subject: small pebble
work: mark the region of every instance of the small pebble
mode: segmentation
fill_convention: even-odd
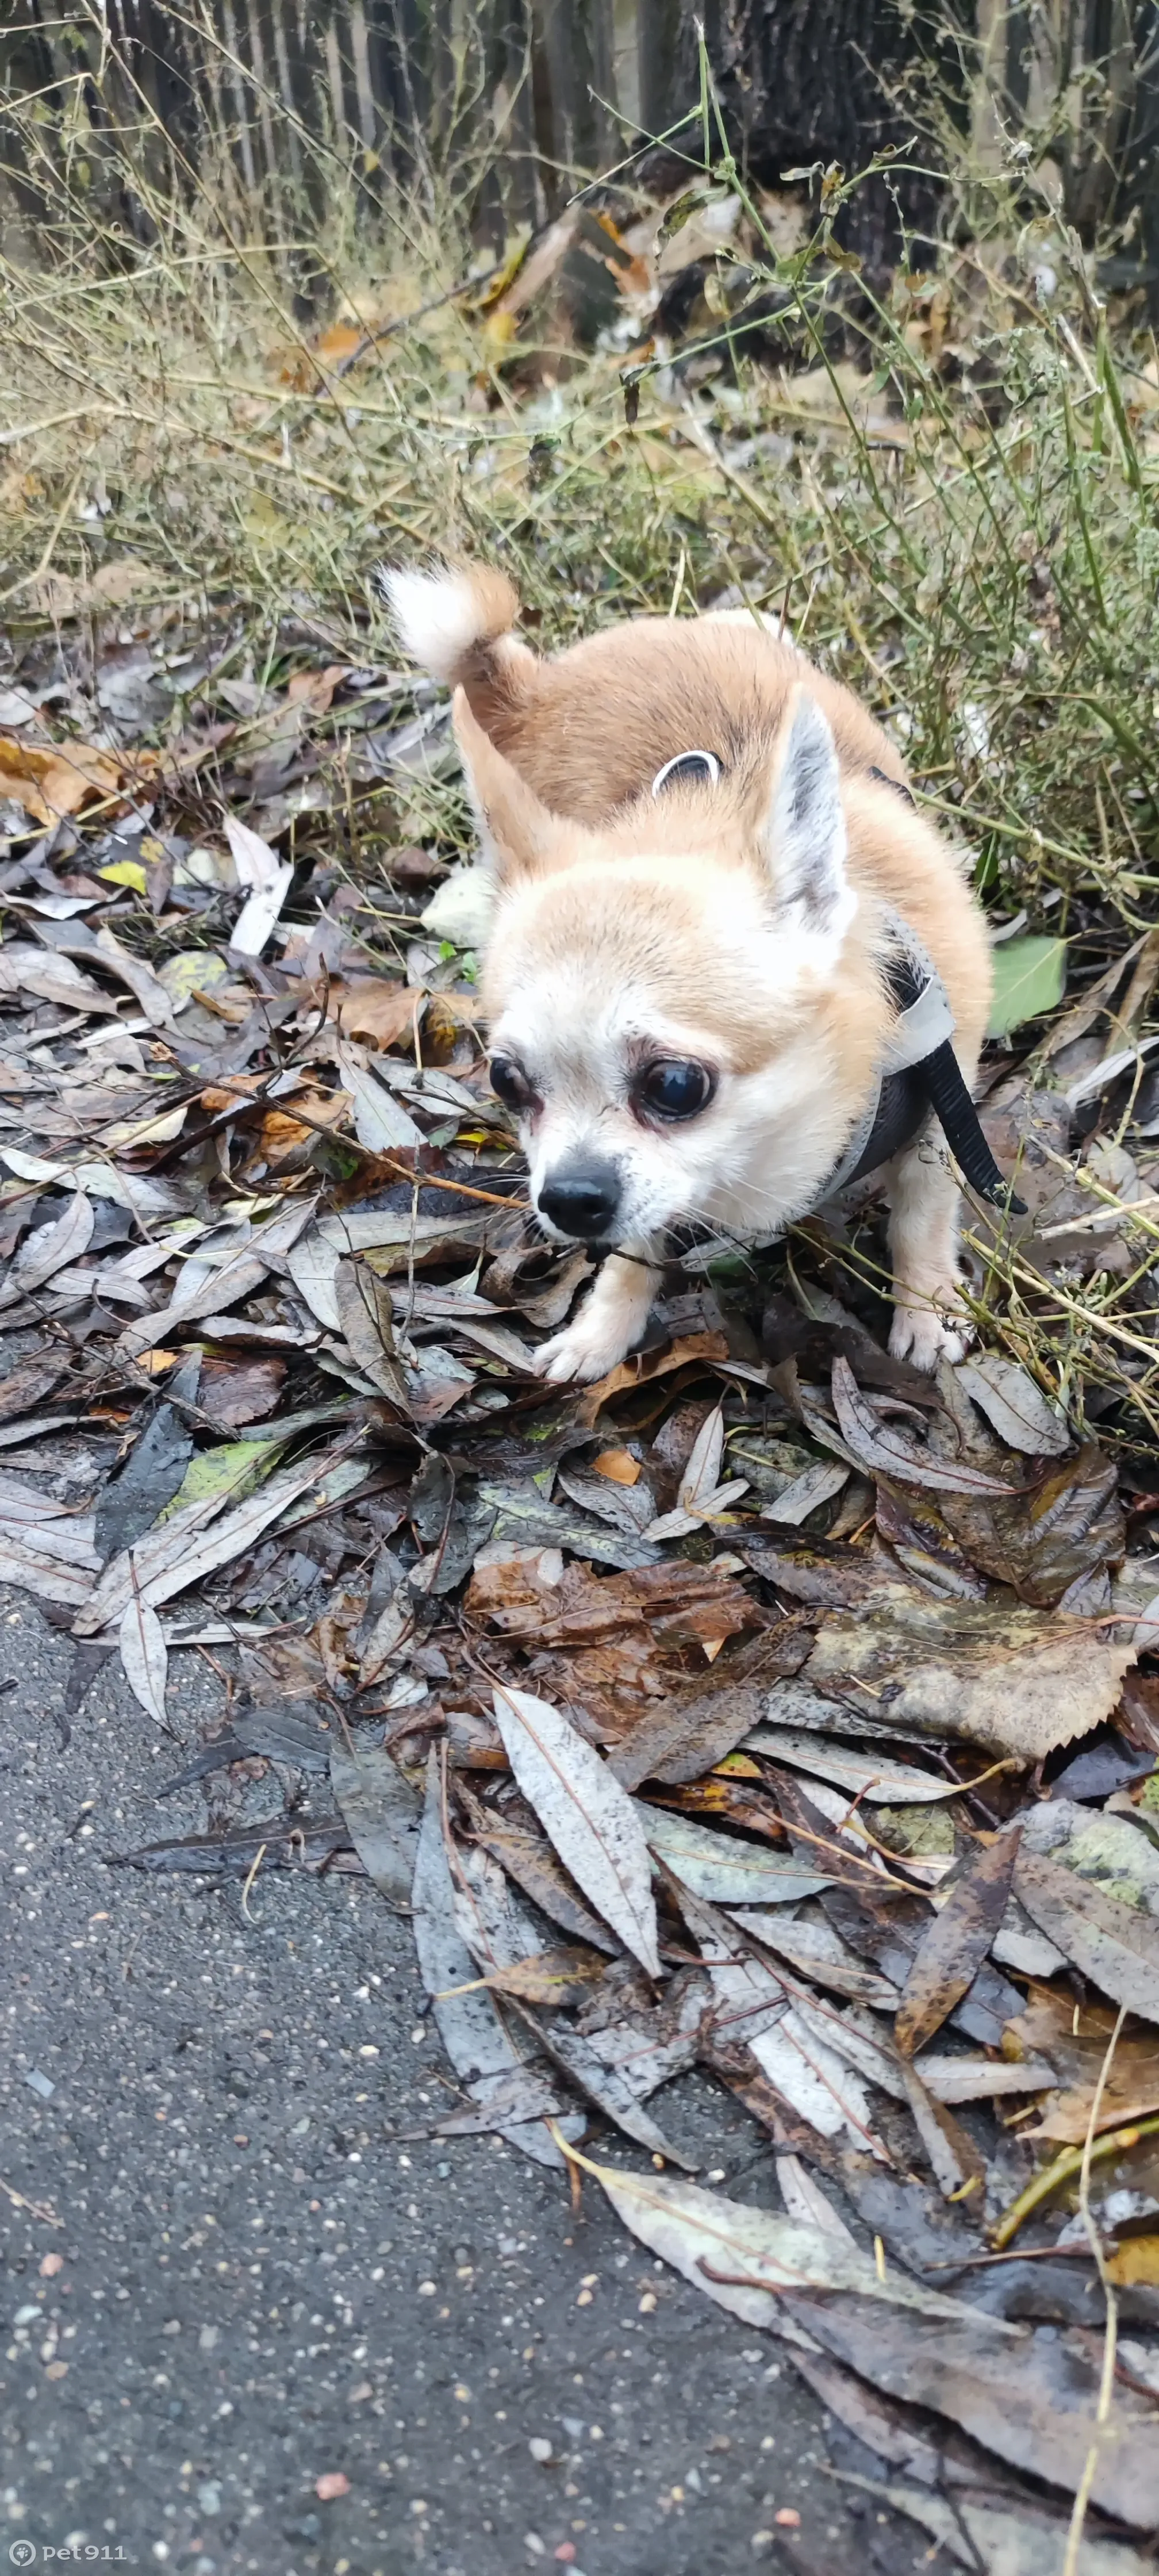
[[[551,2460],[553,2454],[551,2441],[541,2436],[531,2437],[528,2445],[529,2451],[533,2459],[537,2462],[543,2464]]]

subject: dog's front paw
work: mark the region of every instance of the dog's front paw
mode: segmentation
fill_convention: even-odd
[[[551,1383],[588,1382],[602,1378],[623,1359],[629,1346],[622,1333],[612,1334],[607,1318],[592,1313],[590,1301],[572,1325],[542,1345],[535,1357],[536,1373]]]
[[[948,1288],[941,1292],[941,1302],[921,1306],[901,1305],[896,1309],[889,1339],[889,1351],[894,1358],[907,1361],[923,1373],[932,1375],[942,1359],[954,1364],[963,1359],[971,1337],[970,1325],[954,1291]]]

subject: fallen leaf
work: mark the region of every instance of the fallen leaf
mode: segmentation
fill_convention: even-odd
[[[240,885],[250,891],[230,934],[230,947],[237,955],[260,956],[278,919],[293,877],[293,862],[281,862],[269,844],[257,832],[232,815],[225,816],[225,829]]]
[[[47,826],[76,813],[95,800],[116,797],[125,773],[124,764],[114,755],[79,741],[42,748],[0,735],[0,791],[17,799],[34,818]]]
[[[561,2066],[578,2090],[585,2094],[604,2115],[647,2152],[689,2170],[695,2170],[695,2162],[674,2145],[650,2115],[642,2110],[634,2089],[616,2066],[605,2063],[585,2035],[558,2014],[536,2017],[535,2026],[549,2055]]]
[[[1014,1880],[1015,1892],[1034,1920],[1070,1961],[1104,1994],[1152,2023],[1159,2022],[1159,1921],[1077,1877],[1075,1873],[1036,1853],[1019,1851]]]
[[[861,1962],[822,1915],[802,1911],[790,1916],[758,1907],[742,1909],[728,1908],[733,1921],[750,1937],[811,1982],[851,2000],[867,2003],[886,2011],[896,2011],[899,1990],[888,1979]]]
[[[315,1457],[273,1476],[266,1487],[223,1514],[213,1529],[204,1526],[221,1511],[223,1496],[214,1492],[191,1506],[111,1561],[74,1626],[76,1636],[96,1635],[108,1623],[120,1620],[129,1600],[138,1595],[154,1608],[240,1554],[302,1496],[318,1486],[339,1451],[322,1458]]]
[[[831,1883],[828,1876],[809,1870],[791,1855],[759,1847],[736,1836],[714,1832],[683,1816],[636,1801],[650,1848],[687,1890],[706,1901],[727,1906],[793,1904]]]
[[[920,2389],[922,2405],[948,2418],[999,2458],[1073,2495],[1094,2441],[1101,2355],[1091,2353],[1087,2339],[1061,2338],[1054,2327],[1022,2334],[1017,2344],[1000,2343],[978,2312],[960,2312],[957,2319],[893,2315],[859,2297],[831,2303],[794,2295],[789,2313],[821,2346],[887,2394],[910,2397]],[[1111,2433],[1098,2444],[1092,2498],[1102,2510],[1137,2528],[1150,2529],[1159,2518],[1159,2414],[1130,2389],[1116,2382]]]
[[[193,1439],[185,1418],[173,1405],[161,1404],[136,1440],[126,1462],[98,1496],[94,1524],[95,1546],[102,1562],[128,1548],[149,1529],[180,1489],[192,1455]]]
[[[727,1338],[723,1333],[704,1332],[676,1338],[668,1348],[642,1353],[619,1364],[603,1379],[586,1388],[576,1409],[576,1421],[586,1428],[594,1426],[604,1406],[618,1393],[628,1388],[635,1389],[693,1363],[711,1364],[729,1357]]]
[[[956,1377],[1009,1448],[1032,1455],[1063,1454],[1069,1446],[1069,1432],[1065,1417],[1047,1401],[1040,1388],[1023,1368],[997,1354],[987,1353],[957,1366]]]
[[[493,1692],[494,1713],[517,1781],[577,1885],[653,1977],[659,1973],[656,1924],[648,1852],[640,1816],[609,1767],[554,1705],[510,1686]]]
[[[943,1780],[886,1756],[860,1752],[817,1733],[804,1733],[764,1722],[743,1739],[746,1748],[786,1762],[820,1780],[830,1781],[864,1801],[894,1806],[940,1803],[963,1794],[961,1782]]]
[[[1006,1908],[1018,1847],[1017,1830],[1000,1836],[977,1852],[954,1881],[914,1957],[902,1993],[894,2026],[895,2039],[902,2054],[910,2058],[933,2035],[965,1992],[989,1950]]]
[[[926,2052],[917,2062],[917,2071],[934,2101],[948,2105],[1023,2093],[1043,2092],[1053,2087],[1054,2069],[1043,2059],[1030,2058],[1009,2061],[959,2055],[941,2056]],[[1039,2127],[1030,2134],[1044,2134]]]
[[[969,2134],[927,2084],[925,2070],[903,2063],[902,2072],[912,2117],[938,2187],[945,2199],[954,2201],[967,2196],[970,2191],[985,2193],[986,2162]]]
[[[626,1448],[612,1448],[598,1452],[592,1460],[592,1472],[620,1485],[630,1487],[638,1482],[641,1472],[640,1464]]]
[[[617,1955],[619,1946],[600,1917],[588,1908],[545,1835],[514,1824],[466,1793],[465,1802],[474,1836],[537,1905],[575,1939]]]
[[[222,1429],[236,1428],[264,1420],[275,1411],[285,1385],[286,1363],[277,1359],[255,1360],[238,1364],[206,1355],[202,1360],[197,1396],[198,1410]]]
[[[339,1324],[356,1365],[366,1378],[405,1413],[409,1411],[407,1381],[395,1351],[392,1307],[389,1287],[364,1262],[345,1257],[338,1262],[334,1276],[334,1296]]]
[[[766,1714],[771,1686],[807,1658],[811,1636],[787,1622],[746,1643],[715,1671],[709,1687],[699,1681],[671,1693],[649,1709],[612,1752],[612,1765],[625,1786],[633,1790],[651,1777],[670,1784],[698,1778],[745,1740]]]
[[[1066,986],[1067,940],[1038,934],[998,941],[991,953],[993,988],[987,1035],[992,1039],[1001,1038],[1031,1019],[1044,1017],[1058,1006]]]
[[[28,1353],[0,1383],[0,1422],[8,1422],[18,1418],[58,1388],[67,1371],[67,1360],[56,1349]]]
[[[873,2488],[874,2498],[912,2517],[932,2537],[936,2549],[956,2559],[975,2575],[983,2568],[988,2576],[1059,2576],[1067,2535],[1056,2520],[1045,2520],[1002,2506],[977,2502],[956,2487],[951,2502],[927,2487],[908,2487],[891,2482]],[[1075,2576],[1151,2576],[1152,2561],[1120,2543],[1093,2539],[1088,2535],[1082,2539]],[[826,2404],[834,2405],[832,2396],[819,2381],[816,2388]],[[932,2478],[941,2474],[935,2456]],[[849,2421],[840,2404],[833,2410]]]
[[[1146,1824],[1147,1809],[1093,1812],[1061,1794],[1032,1809],[1025,1822],[1024,1834],[1026,1851],[1047,1857],[1126,1903],[1159,1917],[1159,1846]]]
[[[882,1422],[861,1393],[847,1361],[840,1357],[834,1359],[832,1377],[833,1398],[840,1434],[856,1461],[869,1471],[940,1493],[1009,1496],[1009,1485],[966,1462],[956,1464],[919,1447],[892,1423]]]
[[[488,1990],[477,1983],[475,1964],[456,1925],[453,1887],[443,1827],[441,1784],[437,1756],[429,1756],[426,1793],[412,1885],[413,1929],[420,1972],[447,2056],[474,2099],[483,2103],[498,2085],[523,2072],[523,2062]],[[498,2114],[494,2123],[501,2133],[536,2161],[558,2169],[563,2165],[562,2153],[541,2121],[507,2122]]]
[[[425,996],[408,985],[379,978],[356,978],[348,982],[331,980],[327,998],[328,1016],[337,1020],[341,1032],[358,1042],[384,1051],[396,1046],[402,1038],[412,1036],[421,1021]]]
[[[1024,1600],[1043,1607],[1057,1603],[1074,1582],[1119,1559],[1125,1553],[1125,1525],[1117,1493],[1117,1472],[1113,1462],[1093,1444],[1088,1444],[1026,1493],[1008,1493],[1005,1500],[948,1492],[940,1503],[943,1518],[973,1563],[984,1572],[1013,1585]]]
[[[586,1948],[562,1945],[530,1954],[489,1974],[488,1983],[498,1992],[528,2004],[554,2008],[583,2004],[606,1971],[607,1959]]]
[[[117,1016],[118,1004],[94,979],[75,965],[70,958],[20,943],[6,942],[0,950],[0,992],[23,992],[69,1010]],[[47,1167],[25,1177],[49,1178]],[[6,1150],[6,1159],[15,1170],[11,1149]]]
[[[379,1153],[422,1146],[425,1141],[423,1132],[387,1086],[376,1078],[360,1059],[359,1052],[349,1044],[339,1041],[336,1050],[340,1078],[352,1105],[355,1132],[360,1143],[370,1151]]]
[[[119,1634],[120,1657],[127,1681],[139,1703],[164,1731],[168,1725],[165,1702],[168,1656],[164,1633],[156,1611],[138,1597],[129,1600],[122,1619]]]
[[[1159,2233],[1123,2238],[1116,2248],[1105,2257],[1107,2275],[1117,2287],[1145,2286],[1159,2288]]]
[[[16,1302],[45,1286],[58,1272],[79,1259],[89,1245],[94,1231],[94,1210],[88,1198],[79,1190],[60,1216],[30,1233],[14,1258],[0,1293],[0,1307]]]
[[[1008,2025],[1008,2041],[1027,2057],[1050,2060],[1058,2088],[1042,2106],[1032,2135],[1064,2145],[1083,2145],[1094,2112],[1097,2133],[1119,2128],[1159,2111],[1159,2051],[1149,2033],[1121,2033],[1108,2072],[1103,2069],[1115,2016],[1110,2010],[1088,1999],[1077,2018],[1069,1996],[1040,1987],[1029,1997],[1024,2011]]]
[[[1074,1737],[1086,1734],[1112,1713],[1136,1649],[1065,1618],[1055,1622],[1030,1606],[923,1599],[892,1587],[870,1594],[854,1612],[835,1612],[820,1629],[806,1669],[807,1678],[824,1695],[846,1699],[861,1716],[871,1709],[894,1730],[944,1738],[948,1733],[1031,1765]]]
[[[261,1867],[306,1867],[317,1871],[332,1865],[335,1854],[348,1847],[347,1830],[343,1821],[305,1819],[285,1812],[244,1828],[153,1843],[116,1857],[113,1865],[137,1867],[151,1874],[225,1874],[246,1876],[260,1859]]]
[[[335,1736],[329,1747],[330,1780],[339,1807],[367,1873],[390,1904],[401,1910],[409,1906],[422,1808],[418,1794],[404,1778],[386,1748],[354,1736],[349,1747]]]
[[[778,2294],[811,2286],[863,2298],[871,2309],[896,2308],[913,2321],[923,2318],[965,2325],[998,2367],[1009,2367],[1014,2329],[997,2320],[979,2320],[974,2312],[890,2268],[882,2280],[871,2257],[826,2227],[806,2225],[689,2183],[662,2176],[638,2176],[582,2158],[583,2167],[599,2181],[618,2216],[649,2249],[745,2324],[779,2331],[782,2321]]]
[[[31,1545],[25,1539],[0,1535],[0,1579],[64,1605],[82,1609],[92,1590],[92,1574],[79,1568],[72,1568]]]
[[[798,1526],[816,1510],[839,1494],[849,1481],[850,1469],[843,1463],[828,1461],[814,1463],[770,1501],[761,1502],[761,1520],[791,1526]]]

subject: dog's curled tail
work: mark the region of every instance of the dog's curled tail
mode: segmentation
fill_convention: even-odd
[[[481,564],[424,571],[383,566],[379,577],[401,646],[435,678],[451,686],[471,680],[489,649],[510,633],[520,612],[517,593],[506,574]]]

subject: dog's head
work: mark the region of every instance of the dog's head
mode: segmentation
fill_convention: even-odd
[[[728,776],[678,775],[592,831],[549,812],[475,721],[461,689],[455,699],[455,726],[497,896],[483,974],[495,1092],[517,1119],[537,1214],[551,1236],[654,1252],[668,1229],[699,1219],[760,1236],[812,1204],[870,1084],[881,1022],[880,988],[868,939],[851,934],[859,902],[847,875],[845,822],[834,737],[815,698],[796,691],[777,739],[758,744]]]

